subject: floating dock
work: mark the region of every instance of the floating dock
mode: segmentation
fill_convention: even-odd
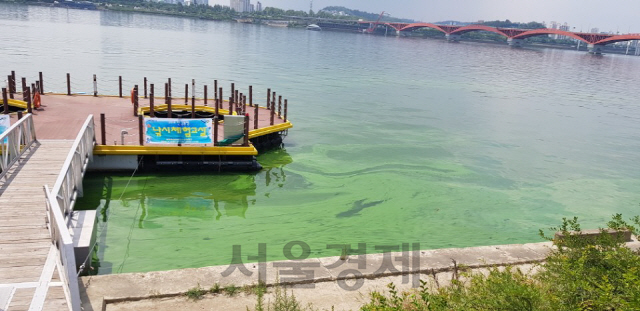
[[[247,95],[242,94],[231,83],[231,96],[223,100],[223,88],[218,88],[215,80],[213,98],[207,98],[207,88],[205,84],[202,98],[189,97],[196,87],[195,83],[185,85],[184,93],[174,99],[171,84],[165,83],[164,96],[154,95],[154,85],[144,80],[143,91],[135,84],[129,94],[123,94],[123,86],[120,78],[119,95],[98,95],[96,90],[93,95],[71,93],[70,79],[67,75],[67,94],[40,92],[44,85],[40,79],[29,88],[23,78],[23,93],[15,95],[15,78],[11,81],[13,73],[9,77],[10,85],[3,98],[8,98],[3,103],[14,124],[21,112],[33,114],[38,139],[74,139],[87,116],[93,115],[96,126],[96,145],[93,152],[97,157],[92,165],[96,170],[163,169],[202,169],[246,171],[261,169],[255,157],[261,152],[281,146],[283,138],[294,125],[287,119],[288,100],[268,89],[266,98],[261,100],[262,106],[253,100],[253,88],[249,86]],[[153,120],[165,125],[158,135],[177,130],[176,126],[166,127],[167,121],[187,121],[196,119],[209,120],[211,128],[211,142],[200,143],[160,141],[149,142],[146,125]],[[244,116],[243,131],[237,141],[229,144],[225,116],[236,118]],[[37,106],[32,94],[41,94]]]
[[[205,84],[202,98],[193,97],[195,83],[185,85],[184,98],[173,98],[169,78],[162,97],[154,95],[154,85],[144,80],[142,93],[135,84],[130,94],[123,94],[122,78],[119,78],[118,95],[98,95],[94,76],[94,93],[89,95],[72,94],[69,74],[67,74],[67,94],[55,94],[44,91],[43,76],[30,85],[22,77],[22,91],[17,93],[15,71],[8,78],[7,88],[2,88],[2,106],[0,112],[0,188],[0,310],[82,310],[78,277],[89,269],[91,254],[96,244],[95,237],[96,211],[74,211],[76,199],[83,196],[82,180],[88,170],[124,170],[191,169],[215,171],[230,170],[236,171],[257,170],[261,168],[256,159],[257,153],[281,146],[283,137],[293,125],[287,118],[288,101],[268,88],[263,106],[254,103],[252,86],[245,96],[231,84],[231,95],[224,101],[222,89],[214,81],[214,98],[207,98],[207,88]]]

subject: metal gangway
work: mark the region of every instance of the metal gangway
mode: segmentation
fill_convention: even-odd
[[[28,114],[0,135],[1,154],[0,193],[0,310],[24,309],[33,310],[81,310],[81,305],[77,266],[74,251],[74,240],[69,227],[72,220],[73,208],[77,197],[82,195],[82,179],[92,158],[95,141],[95,132],[92,114],[88,116],[75,140],[37,140],[32,115]]]

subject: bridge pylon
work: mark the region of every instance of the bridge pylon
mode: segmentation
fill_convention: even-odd
[[[524,39],[520,39],[508,38],[507,41],[509,46],[512,47],[522,47],[524,44]]]
[[[588,52],[591,54],[599,55],[602,54],[603,45],[592,44],[588,44]]]
[[[460,40],[460,35],[456,34],[452,34],[446,33],[445,36],[447,41],[454,42],[459,42]]]

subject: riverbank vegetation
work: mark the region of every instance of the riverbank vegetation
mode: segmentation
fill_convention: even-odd
[[[541,236],[554,242],[556,248],[540,266],[539,272],[533,275],[526,274],[516,268],[490,268],[487,274],[472,272],[455,273],[450,286],[438,288],[432,288],[423,282],[421,287],[414,291],[399,293],[391,283],[387,293],[373,292],[369,302],[361,308],[365,311],[376,310],[547,310],[640,310],[640,252],[626,247],[621,235],[613,236],[602,231],[597,237],[579,236],[572,233],[582,231],[576,218],[564,219],[560,227],[551,229],[562,233],[562,238],[549,238],[541,231]],[[620,215],[615,215],[607,226],[614,230],[628,230],[637,235],[640,227],[640,217],[635,217],[629,222],[624,221]]]
[[[577,219],[564,219],[559,227],[549,229],[557,235],[550,237],[541,229],[539,233],[542,238],[553,242],[555,247],[544,262],[539,264],[535,273],[525,273],[516,267],[492,267],[483,273],[454,263],[450,286],[440,286],[438,282],[429,283],[421,279],[421,287],[400,293],[393,283],[389,284],[387,293],[375,292],[370,293],[369,301],[361,307],[362,311],[428,310],[433,311],[466,310],[561,311],[592,310],[640,310],[640,250],[633,250],[628,247],[623,232],[629,232],[637,236],[640,232],[640,217],[636,216],[627,222],[618,213],[607,224],[607,229],[601,229],[600,234],[592,235],[575,234],[582,231]],[[254,310],[310,311],[319,310],[310,304],[305,306],[294,294],[276,283],[273,299],[266,301],[264,297],[268,290],[264,282],[254,286],[245,286],[242,290],[246,295],[254,294],[258,297]],[[231,297],[242,289],[233,286],[222,288],[216,284],[208,291],[213,294],[224,293]],[[208,292],[198,287],[186,293],[187,298],[199,300]]]

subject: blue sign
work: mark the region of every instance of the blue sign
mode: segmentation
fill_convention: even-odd
[[[213,144],[212,127],[212,119],[184,119],[144,118],[145,136],[145,142],[149,144]]]
[[[5,131],[9,129],[11,125],[10,122],[10,116],[8,115],[0,115],[0,134],[4,133]],[[5,144],[9,143],[8,142],[8,138],[5,138],[3,142]]]
[[[0,134],[7,130],[10,126],[10,119],[9,115],[0,115]]]

